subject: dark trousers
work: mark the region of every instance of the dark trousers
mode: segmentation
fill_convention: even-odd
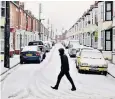
[[[72,86],[72,88],[75,88],[75,86],[71,77],[69,71],[65,72],[66,71],[61,71],[58,76],[57,82],[55,86],[56,87],[58,88],[59,85],[62,77],[63,77],[65,74],[67,78],[70,82]]]

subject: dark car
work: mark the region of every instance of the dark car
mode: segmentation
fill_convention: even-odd
[[[22,64],[28,62],[35,62],[39,63],[44,59],[44,55],[42,51],[41,51],[39,46],[25,46],[21,52],[20,57],[20,64]]]
[[[28,46],[39,45],[44,45],[43,41],[32,41],[28,43]]]

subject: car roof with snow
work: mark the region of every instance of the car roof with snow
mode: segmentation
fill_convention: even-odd
[[[29,51],[37,51],[39,47],[37,46],[25,46],[22,51],[22,52]]]
[[[87,50],[82,50],[82,52],[92,52],[96,53],[94,52],[101,53],[100,51],[96,49],[90,49],[92,50],[88,49],[85,49]]]
[[[81,46],[81,50],[94,50],[94,48],[83,46]]]

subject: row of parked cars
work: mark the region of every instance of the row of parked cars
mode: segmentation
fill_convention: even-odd
[[[84,46],[79,44],[79,42],[74,40],[68,41],[69,43],[68,42],[68,47],[65,46],[65,48],[68,48],[68,53],[70,56],[71,57],[75,57],[76,68],[77,68],[79,73],[96,72],[101,73],[106,76],[107,74],[108,65],[106,61],[103,56],[102,52],[97,49],[96,49],[89,47]],[[64,45],[63,42],[62,44]]]
[[[32,41],[28,43],[28,46],[23,47],[20,54],[20,64],[26,63],[29,62],[29,63],[32,62],[40,63],[41,62],[45,59],[46,55],[47,52],[51,52],[50,51],[55,44],[57,42],[53,41]]]

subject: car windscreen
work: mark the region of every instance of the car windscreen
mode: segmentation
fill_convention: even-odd
[[[29,44],[29,46],[34,45],[43,45],[42,41],[37,41],[39,42],[29,42],[28,46]]]
[[[80,46],[79,42],[70,42],[70,45],[76,46]]]

